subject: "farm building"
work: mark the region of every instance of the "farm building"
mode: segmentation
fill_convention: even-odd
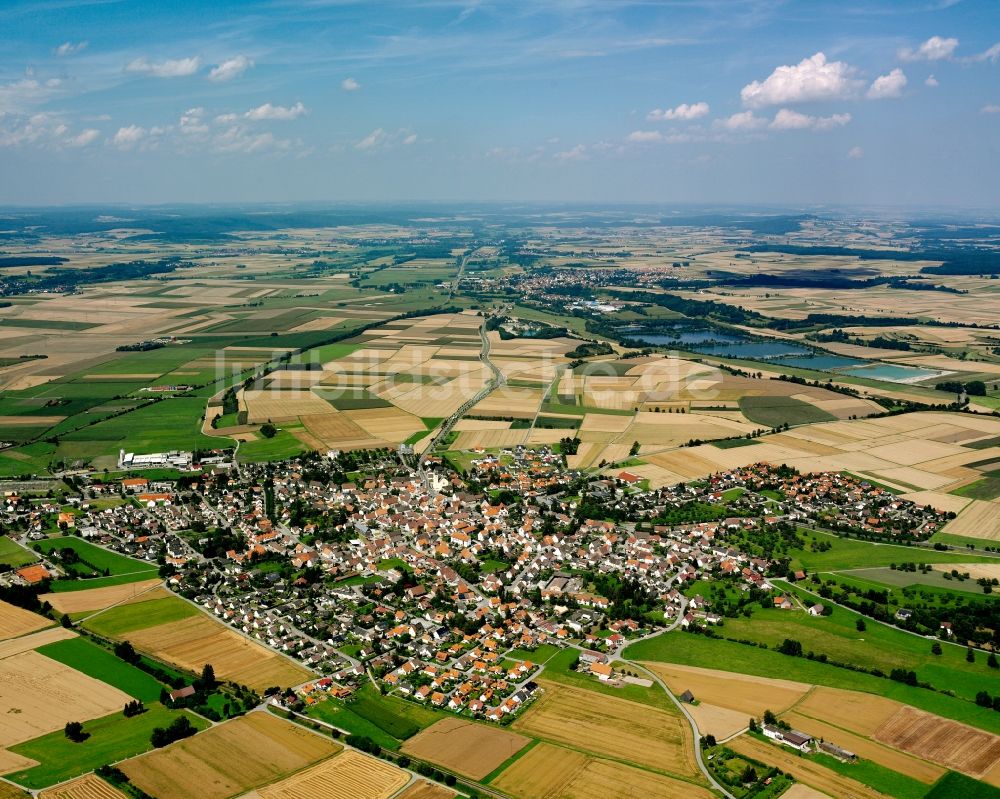
[[[808,752],[812,741],[812,737],[800,732],[793,730],[783,730],[775,725],[763,725],[763,734],[767,737],[778,742],[803,752]]]

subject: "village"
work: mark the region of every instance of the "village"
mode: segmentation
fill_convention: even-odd
[[[292,690],[273,694],[272,703],[299,711],[329,695],[344,700],[366,683],[409,701],[506,724],[532,701],[545,662],[538,649],[577,648],[576,670],[613,685],[633,680],[616,660],[628,643],[667,629],[710,626],[723,620],[711,601],[686,589],[700,580],[723,579],[739,591],[763,596],[776,590],[772,577],[786,577],[786,560],[752,543],[794,533],[795,525],[824,523],[872,532],[930,533],[941,520],[936,512],[899,499],[879,488],[839,472],[804,475],[764,463],[713,475],[704,481],[649,490],[628,470],[601,476],[570,470],[549,450],[518,447],[494,452],[472,452],[464,478],[435,456],[414,469],[393,455],[348,475],[337,457],[313,456],[280,463],[232,468],[221,462],[178,481],[137,478],[80,483],[80,494],[64,503],[6,495],[1,512],[6,527],[27,545],[52,535],[54,527],[107,549],[151,564],[170,589],[243,635],[300,662],[317,677]],[[69,575],[58,547],[37,564],[0,575],[3,583],[34,583]],[[778,590],[774,605],[791,604]]]

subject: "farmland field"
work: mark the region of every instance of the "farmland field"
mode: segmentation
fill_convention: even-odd
[[[131,576],[133,581],[144,581],[156,576],[156,565],[128,557],[99,547],[75,537],[64,536],[47,539],[39,543],[40,550],[49,555],[55,550],[72,549],[80,559],[66,568],[73,575],[87,577],[100,575],[107,571],[110,576]],[[76,583],[84,588],[88,587],[88,583]],[[53,590],[58,590],[58,582],[53,585]]]
[[[39,630],[53,625],[52,620],[3,601],[0,601],[0,640],[16,637]]]
[[[84,723],[84,730],[90,736],[80,744],[68,740],[60,728],[44,736],[12,747],[12,751],[38,761],[40,765],[8,774],[7,778],[30,788],[41,788],[72,778],[105,764],[137,755],[150,749],[150,737],[154,728],[167,726],[182,713],[198,730],[207,727],[206,721],[186,711],[172,711],[156,703],[148,706],[146,712],[128,719],[124,718],[119,707],[115,713]]]
[[[436,784],[421,780],[416,782],[406,790],[400,794],[398,799],[451,799],[455,796],[455,792],[450,789],[440,786]]]
[[[1000,760],[1000,737],[953,722],[944,721],[932,715],[904,706],[875,731],[875,739],[918,756],[973,776],[982,776],[991,770]]]
[[[43,791],[40,795],[40,799],[128,799],[125,795],[93,774],[89,774],[54,788]]]
[[[0,728],[0,746],[8,746],[63,727],[68,721],[93,719],[119,710],[132,696],[102,681],[95,679],[34,651],[29,650],[0,659],[0,703],[6,710],[4,723]]]
[[[1000,733],[1000,720],[995,712],[976,706],[973,702],[911,686],[898,682],[840,668],[814,660],[790,657],[774,651],[723,640],[710,639],[682,633],[672,633],[633,645],[625,651],[629,660],[658,661],[780,679],[792,679],[800,682],[850,690],[887,698],[948,718],[978,727],[991,732]]]
[[[162,687],[152,676],[119,658],[83,637],[78,637],[41,646],[36,651],[43,655],[73,668],[82,673],[113,686],[135,698],[147,702],[157,701]]]
[[[163,583],[159,578],[112,586],[74,591],[66,591],[41,595],[40,600],[49,602],[57,612],[72,614],[100,610],[143,595]]]
[[[813,760],[801,757],[784,746],[765,742],[743,735],[727,743],[728,747],[739,753],[769,765],[773,765],[792,775],[801,782],[832,797],[854,797],[854,799],[892,799],[886,795],[856,780],[842,775]]]
[[[305,668],[255,642],[250,640],[203,614],[128,632],[127,639],[139,650],[192,672],[199,673],[206,663],[211,663],[219,679],[237,682],[258,691],[277,685],[285,687],[305,682],[312,675]]]
[[[491,785],[518,799],[628,799],[638,796],[665,799],[708,799],[714,795],[703,787],[625,765],[601,759],[570,749],[541,742],[492,780]]]
[[[216,726],[203,733],[118,765],[133,783],[158,799],[226,799],[286,777],[340,751],[341,747],[330,740],[267,713],[252,713]]]
[[[259,789],[254,794],[261,799],[363,799],[387,799],[410,781],[410,775],[405,771],[378,759],[353,751],[345,751],[276,783]]]
[[[403,752],[440,765],[468,777],[480,780],[528,744],[531,739],[510,732],[481,724],[450,717],[442,720],[407,741],[402,748]]]
[[[179,598],[171,596],[122,604],[88,618],[83,626],[102,636],[114,638],[124,638],[131,632],[199,615],[200,611],[193,605]]]
[[[513,723],[513,728],[541,739],[564,744],[639,765],[667,771],[683,777],[691,777],[698,773],[691,750],[692,746],[688,724],[680,715],[645,707],[629,701],[540,680],[545,692],[526,713]]]

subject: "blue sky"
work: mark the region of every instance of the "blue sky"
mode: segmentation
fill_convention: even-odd
[[[1000,2],[989,0],[420,0],[401,2],[333,0],[2,0],[0,21],[0,203],[459,200],[890,205],[998,209],[1000,202]]]

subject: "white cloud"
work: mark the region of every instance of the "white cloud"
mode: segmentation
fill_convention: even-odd
[[[864,157],[864,151],[862,147],[858,146],[853,146],[848,152],[847,156],[849,159],[856,160],[860,159]]]
[[[908,48],[903,48],[898,51],[899,58],[905,61],[935,61],[950,58],[959,43],[958,38],[945,38],[935,35],[926,40],[915,50]]]
[[[924,82],[927,87],[934,88],[939,86],[939,82],[933,74],[928,76]]]
[[[824,53],[819,52],[795,65],[778,66],[764,82],[754,81],[741,89],[741,98],[745,106],[753,108],[792,103],[841,99],[853,95],[860,86],[860,82],[854,77],[855,69],[842,61],[828,62]]]
[[[558,152],[553,155],[553,158],[560,161],[574,161],[585,160],[587,157],[587,147],[582,144],[578,144],[568,150]]]
[[[250,154],[271,151],[287,151],[296,143],[287,139],[279,139],[269,132],[254,133],[247,130],[243,126],[235,125],[215,136],[212,140],[211,145],[215,151],[227,154]]]
[[[112,144],[123,149],[128,149],[134,146],[143,140],[148,134],[147,130],[139,126],[133,125],[119,128],[111,140]]]
[[[638,143],[645,143],[658,142],[663,140],[663,135],[657,131],[649,131],[637,130],[630,133],[626,138],[627,142]]]
[[[66,139],[66,145],[73,147],[82,147],[87,146],[95,142],[100,137],[100,131],[96,129],[86,129],[77,134]]]
[[[732,131],[742,131],[759,129],[767,124],[767,120],[760,117],[755,116],[753,112],[748,110],[743,112],[736,113],[727,118],[715,120],[713,124],[714,127]]]
[[[985,114],[1000,114],[1000,105],[994,104],[987,104],[982,107],[981,112]]]
[[[381,128],[377,128],[355,144],[355,148],[362,150],[371,150],[383,143],[386,137],[385,131]]]
[[[647,119],[654,121],[672,120],[685,121],[694,120],[708,115],[710,110],[708,103],[704,102],[699,102],[691,104],[683,103],[674,108],[663,110],[659,109],[655,109],[647,115]]]
[[[293,120],[307,113],[307,110],[301,102],[297,102],[294,106],[287,107],[274,105],[270,103],[266,103],[250,110],[243,115],[247,118],[254,121],[269,120]]]
[[[227,113],[225,114],[217,115],[214,120],[215,123],[220,124],[230,124],[236,121],[239,117],[239,115],[234,113]]]
[[[768,127],[775,130],[806,130],[823,131],[848,124],[852,120],[849,113],[837,114],[827,117],[817,117],[804,114],[788,109],[780,109]]]
[[[254,66],[254,62],[245,55],[237,55],[235,57],[225,60],[213,68],[208,75],[208,79],[215,82],[225,82],[236,78],[243,74],[246,70]]]
[[[406,128],[401,128],[395,131],[387,131],[382,128],[377,128],[353,145],[358,150],[368,151],[400,145],[409,146],[415,144],[418,140],[417,134]]]
[[[62,84],[62,80],[54,78],[43,81],[30,77],[4,84],[0,84],[0,114],[21,111],[44,102],[57,93]]]
[[[998,42],[982,53],[973,56],[970,60],[978,62],[989,61],[995,64],[1000,58],[1000,42]]]
[[[346,77],[341,83],[341,88],[345,91],[352,92],[360,89],[361,85],[358,81],[351,77]]]
[[[867,95],[868,99],[882,99],[897,98],[902,96],[902,92],[907,84],[907,79],[901,68],[896,68],[887,74],[877,77],[872,83],[868,90]]]
[[[209,127],[204,120],[204,109],[199,107],[189,109],[180,117],[179,126],[181,133],[188,135],[194,135],[208,133]]]
[[[195,56],[187,58],[167,60],[157,63],[151,62],[143,57],[135,59],[125,66],[125,72],[148,74],[160,78],[182,77],[191,75],[199,70],[201,62],[199,57]]]
[[[88,45],[88,41],[73,42],[67,41],[57,47],[55,51],[57,56],[62,57],[73,55],[85,49]]]

